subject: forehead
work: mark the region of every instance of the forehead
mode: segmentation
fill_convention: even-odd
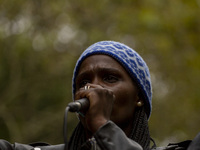
[[[95,54],[97,55],[92,55],[88,57],[84,60],[80,66],[79,74],[82,70],[86,70],[98,68],[114,68],[120,71],[125,71],[125,70],[121,64],[113,58],[107,55],[99,54]]]

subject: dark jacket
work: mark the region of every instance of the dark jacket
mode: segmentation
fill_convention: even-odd
[[[77,149],[84,150],[89,149],[87,150],[93,149],[97,145],[96,150],[100,150],[98,149],[105,150],[142,150],[142,148],[139,144],[132,140],[126,137],[126,136],[122,130],[112,122],[110,121],[102,127],[94,134],[94,138],[97,144],[95,146],[94,141],[90,140],[81,144],[80,147],[76,145],[78,145],[74,139],[75,134],[73,134],[69,148],[69,150],[73,150]],[[8,142],[4,140],[0,140],[0,150],[39,150],[38,147],[42,150],[62,150],[66,149],[64,144],[54,145],[49,145],[44,143],[26,144],[21,144],[17,143],[11,144]],[[200,150],[200,133],[193,139],[195,140],[189,140],[178,143],[169,144],[168,146],[164,147],[158,147],[151,149],[154,150]]]
[[[187,140],[182,142],[176,143],[170,143],[168,146],[164,147],[157,147],[151,150],[200,150],[200,132],[199,132],[196,137],[192,140]]]
[[[110,120],[108,123],[103,126],[94,134],[94,138],[96,141],[97,145],[94,144],[90,145],[92,141],[90,140],[83,144],[77,149],[79,149],[83,150],[84,149],[93,149],[96,145],[97,150],[99,149],[104,150],[142,150],[142,148],[139,144],[132,140],[126,137],[126,136],[122,130],[112,122]],[[56,145],[47,145],[42,143],[30,144],[29,145],[16,143],[12,144],[4,140],[0,140],[0,150],[34,150],[34,148],[37,150],[37,148],[41,148],[41,150],[64,150],[65,145],[64,144]],[[69,150],[76,149],[74,145],[76,145],[76,143],[72,141],[69,147]],[[73,142],[73,146],[72,144]]]

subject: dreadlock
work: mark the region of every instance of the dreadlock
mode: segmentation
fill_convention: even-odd
[[[81,122],[79,122],[74,131],[69,142],[68,149],[71,150],[78,150],[80,149],[82,144],[84,143],[86,139],[85,138],[84,130],[82,125]]]
[[[138,143],[142,146],[144,150],[149,150],[150,148],[150,139],[151,141],[149,130],[148,124],[148,120],[145,112],[144,107],[139,107],[141,108],[136,108],[133,119],[133,125],[131,133],[129,137],[130,138]]]

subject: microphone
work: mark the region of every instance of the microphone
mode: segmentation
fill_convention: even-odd
[[[71,112],[78,112],[83,111],[84,112],[88,110],[90,105],[90,103],[88,99],[87,98],[83,98],[78,100],[77,100],[73,102],[70,102],[68,105],[70,113]]]

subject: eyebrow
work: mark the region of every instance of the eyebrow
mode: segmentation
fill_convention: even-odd
[[[103,67],[105,68],[98,68],[97,71],[100,72],[109,72],[116,73],[116,74],[121,72],[121,70],[114,68],[107,68]],[[88,70],[84,71],[78,74],[76,78],[76,79],[79,78],[83,77],[83,76],[88,74],[92,72],[94,72],[94,70]]]

